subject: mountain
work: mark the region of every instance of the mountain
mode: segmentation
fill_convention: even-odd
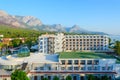
[[[77,25],[73,25],[72,27],[66,27],[60,24],[56,24],[50,25],[43,24],[41,20],[35,17],[31,16],[20,16],[16,15],[18,16],[14,15],[11,15],[2,10],[0,10],[0,24],[5,25],[11,26],[16,28],[17,27],[31,29],[39,31],[43,31],[58,32],[65,32],[74,33],[89,34],[106,34],[102,32],[94,32],[83,29]]]
[[[41,26],[42,24],[42,23],[39,19],[32,16],[18,16],[10,15],[4,11],[0,10],[0,24],[9,25],[13,27],[21,27],[25,28],[31,26]]]
[[[41,26],[42,24],[42,23],[39,19],[32,16],[14,16],[18,21],[26,24],[29,26]]]
[[[24,27],[25,27],[25,25],[17,20],[17,19],[12,16],[8,14],[4,11],[0,10],[0,24],[9,25],[15,27],[21,27],[19,26]]]

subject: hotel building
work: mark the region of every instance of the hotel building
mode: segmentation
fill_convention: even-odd
[[[39,36],[39,51],[40,53],[53,54],[58,52],[62,52],[63,50],[63,44],[64,34],[60,33],[56,35],[51,34],[47,34]]]
[[[109,51],[108,47],[109,41],[109,39],[107,35],[65,35],[61,33],[59,33],[55,35],[48,34],[40,36],[39,39],[39,52],[44,53],[52,54],[54,53],[61,52],[65,51],[63,52],[76,51],[86,51],[91,52],[89,51],[100,52],[105,52]]]

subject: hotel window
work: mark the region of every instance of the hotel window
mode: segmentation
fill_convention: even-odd
[[[79,70],[79,67],[74,67],[74,70]]]
[[[35,67],[34,70],[38,70],[38,67]]]
[[[76,42],[76,44],[79,44],[79,42]]]
[[[68,42],[65,43],[68,44]]]
[[[99,36],[96,37],[99,38]]]
[[[105,70],[105,67],[102,67],[102,70]]]
[[[88,67],[88,70],[92,70],[92,67]]]
[[[98,70],[98,67],[96,66],[95,65],[94,70]]]
[[[96,41],[96,39],[93,40]]]
[[[100,40],[103,41],[103,39]]]
[[[40,67],[40,70],[44,70],[44,67]]]
[[[103,36],[100,37],[103,38]]]
[[[107,69],[108,70],[112,70],[112,67],[108,66]]]
[[[43,42],[41,40],[40,45],[43,45]]]
[[[81,67],[80,70],[85,70],[85,67]]]
[[[79,43],[82,44],[82,42]]]
[[[51,67],[49,65],[48,70],[51,70]]]
[[[72,70],[72,67],[68,67],[68,70]]]
[[[65,70],[65,67],[61,67],[61,70]]]
[[[82,48],[79,49],[82,50]]]
[[[40,40],[43,40],[43,38],[40,38]]]
[[[77,65],[78,65],[78,60],[74,60],[74,64]]]
[[[61,60],[62,65],[65,65],[65,60]]]
[[[68,60],[68,65],[72,65],[72,60]]]
[[[81,65],[85,65],[85,60],[81,60],[80,63]]]
[[[87,65],[92,65],[92,60],[87,60]]]
[[[99,64],[99,60],[94,60],[94,65],[98,65]]]

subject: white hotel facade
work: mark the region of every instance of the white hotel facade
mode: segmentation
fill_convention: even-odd
[[[105,52],[109,51],[108,45],[109,43],[109,37],[106,35],[64,35],[63,33],[59,33],[55,35],[48,34],[39,36],[39,52],[44,53],[52,54],[54,53],[61,52],[65,51],[63,52],[74,51],[86,51],[90,52],[88,51],[101,52]]]

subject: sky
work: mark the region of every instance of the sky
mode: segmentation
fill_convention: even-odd
[[[82,28],[91,31],[98,31],[107,33],[111,34],[115,34],[120,35],[120,0],[0,0],[0,10],[3,10],[12,15],[30,16],[34,16],[38,18],[43,22],[41,23],[48,24],[62,24],[63,26],[70,27],[76,24],[80,26]]]

